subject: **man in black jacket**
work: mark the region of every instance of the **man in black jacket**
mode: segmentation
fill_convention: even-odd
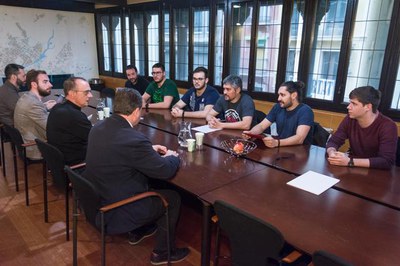
[[[86,169],[83,175],[92,181],[99,190],[104,205],[112,203],[149,190],[148,178],[168,179],[174,176],[179,167],[180,160],[177,153],[160,145],[153,145],[148,138],[134,128],[140,120],[142,101],[141,95],[134,89],[124,88],[117,91],[113,106],[113,113],[111,117],[95,125],[90,132],[86,160]],[[151,263],[155,265],[167,263],[166,222],[164,208],[160,199],[156,198],[148,198],[121,207],[106,214],[105,220],[108,233],[117,234],[143,227],[156,221],[158,228],[156,235],[156,245],[151,256]],[[175,229],[179,214],[180,206],[180,198],[177,192],[169,190],[158,190],[168,201],[170,229],[171,262],[177,262],[183,260],[189,253],[189,248],[175,248]]]
[[[84,78],[76,77],[68,78],[64,83],[64,93],[66,98],[65,102],[55,105],[52,109],[48,117],[46,131],[48,142],[58,148],[63,153],[67,165],[77,164],[82,162],[85,160],[88,137],[92,125],[85,114],[81,112],[81,108],[88,106],[89,99],[93,97],[88,83]]]

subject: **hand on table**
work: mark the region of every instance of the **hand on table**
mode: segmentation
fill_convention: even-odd
[[[279,146],[279,140],[277,139],[272,138],[274,137],[269,136],[264,138],[263,137],[263,141],[266,146],[270,148],[274,148]]]
[[[159,145],[153,145],[153,149],[157,152],[162,155],[165,155],[166,154],[168,150],[165,146]]]
[[[208,122],[209,127],[212,128],[222,128],[222,122],[220,121],[221,120],[214,117],[212,117]]]
[[[182,117],[183,110],[179,108],[175,107],[173,109],[172,107],[171,114],[173,117]]]
[[[331,151],[333,152],[329,152],[328,157],[329,158],[327,158],[330,164],[340,166],[347,166],[350,160],[350,159],[346,153],[335,151]]]

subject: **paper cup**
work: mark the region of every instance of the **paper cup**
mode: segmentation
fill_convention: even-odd
[[[98,118],[99,120],[103,120],[104,118],[104,111],[98,111]]]
[[[195,149],[196,140],[194,139],[187,139],[188,149],[189,152],[193,152]]]
[[[201,146],[203,145],[204,133],[202,132],[196,132],[195,134],[196,142],[197,146]]]
[[[104,107],[103,111],[104,109],[104,117],[107,118],[110,116],[110,108],[108,107]]]

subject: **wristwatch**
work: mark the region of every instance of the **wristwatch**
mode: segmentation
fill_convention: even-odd
[[[350,157],[350,159],[348,163],[348,167],[354,167],[354,162],[352,157]]]

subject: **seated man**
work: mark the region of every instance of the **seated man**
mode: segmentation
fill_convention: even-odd
[[[128,79],[125,84],[126,89],[127,88],[131,88],[135,89],[141,93],[139,94],[144,94],[146,89],[149,84],[149,81],[143,77],[138,75],[138,72],[136,67],[132,65],[128,65],[126,68],[126,74]]]
[[[25,143],[32,142],[37,138],[44,140],[46,140],[46,127],[48,115],[48,110],[52,108],[56,102],[54,100],[44,103],[41,101],[43,97],[50,95],[52,86],[45,71],[31,69],[26,76],[26,81],[29,91],[22,95],[17,102],[14,113],[14,122],[15,126],[20,132]],[[38,159],[42,158],[41,154],[37,147],[37,146],[26,147],[27,157],[31,159]]]
[[[163,64],[159,63],[155,63],[152,68],[152,73],[154,81],[149,84],[143,96],[143,105],[147,108],[151,108],[168,109],[170,108],[179,101],[179,93],[177,89],[177,86],[174,81],[166,78],[165,68]]]
[[[212,108],[218,99],[219,95],[218,91],[213,87],[208,85],[208,70],[203,67],[197,67],[193,73],[193,87],[188,90],[182,97],[180,101],[173,106],[171,113],[174,117],[182,117],[205,118],[207,114]]]
[[[77,164],[85,161],[88,136],[92,126],[92,125],[85,114],[81,112],[81,108],[88,106],[89,99],[93,97],[88,83],[85,79],[78,77],[73,77],[66,80],[63,85],[66,101],[62,103],[55,105],[49,113],[47,124],[47,136],[48,142],[58,148],[64,155],[65,161],[67,165]]]
[[[213,128],[240,129],[247,130],[251,127],[255,109],[254,103],[252,99],[249,95],[241,93],[242,85],[242,81],[239,76],[231,75],[223,79],[223,96],[220,97],[214,106],[207,115],[206,118],[210,127]],[[221,113],[225,116],[223,121],[215,117]]]
[[[127,88],[120,88],[116,93],[114,101],[114,112],[111,117],[96,124],[90,132],[87,151],[85,177],[93,181],[101,196],[103,205],[112,203],[142,192],[149,191],[149,178],[168,179],[174,176],[179,167],[180,159],[175,151],[168,150],[165,146],[153,145],[148,138],[134,128],[139,123],[142,106],[142,99],[140,94],[135,90]],[[166,222],[165,210],[160,198],[147,198],[140,201],[119,208],[106,214],[105,221],[107,229],[110,234],[117,234],[133,230],[157,221],[158,229],[156,235],[156,245],[151,256],[151,263],[155,265],[167,263]],[[189,253],[189,248],[175,248],[175,231],[180,209],[180,198],[178,192],[167,190],[158,190],[167,200],[169,204],[168,208],[169,214],[171,258],[171,262],[177,262],[183,260]],[[155,230],[143,233],[143,237],[151,235]]]
[[[380,102],[381,92],[370,86],[363,86],[355,89],[349,93],[350,102],[347,108],[349,113],[342,121],[337,130],[328,141],[326,146],[327,148],[328,160],[330,164],[334,165],[354,167],[364,167],[388,169],[394,164],[396,156],[397,138],[397,126],[391,119],[381,114],[377,109]],[[350,145],[350,150],[348,154],[337,151],[345,142],[348,138]]]
[[[0,88],[0,122],[6,124],[10,126],[14,126],[14,114],[15,106],[19,98],[20,87],[25,85],[26,77],[25,71],[23,66],[15,64],[8,64],[5,68],[5,74],[6,80],[4,84]]]
[[[303,144],[312,144],[312,128],[314,121],[314,115],[312,110],[308,105],[301,103],[303,93],[305,86],[303,82],[299,81],[297,82],[289,81],[282,83],[278,91],[278,103],[276,103],[263,121],[255,126],[249,131],[245,131],[242,133],[246,136],[247,133],[252,134],[261,134],[276,121],[277,132],[278,136],[274,138],[270,136],[263,138],[263,141],[266,146],[270,148]]]

